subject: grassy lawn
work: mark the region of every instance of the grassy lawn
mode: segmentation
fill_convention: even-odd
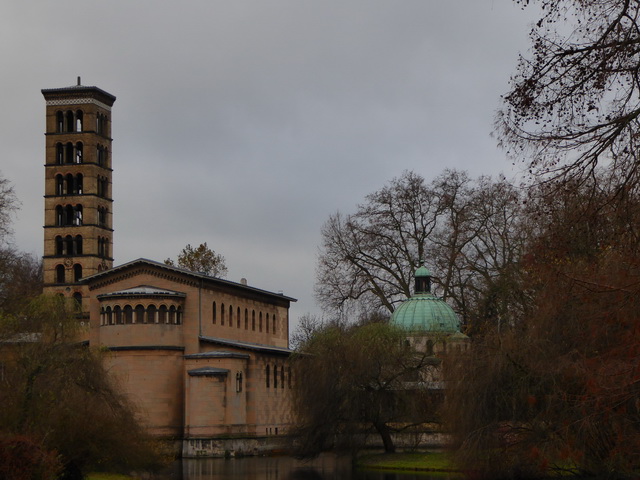
[[[424,453],[403,453],[366,455],[358,459],[358,465],[363,468],[397,470],[414,470],[450,472],[455,470],[448,454],[444,452],[428,452]]]

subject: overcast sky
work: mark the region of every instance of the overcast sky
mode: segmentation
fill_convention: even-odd
[[[509,0],[187,0],[179,1],[149,0],[31,0],[0,3],[0,51],[3,113],[0,117],[1,173],[13,183],[22,206],[14,225],[16,243],[21,249],[42,255],[43,223],[45,104],[40,89],[73,86],[80,75],[83,85],[97,86],[117,96],[113,109],[114,264],[142,257],[160,261],[175,256],[187,244],[205,243],[226,257],[230,281],[246,277],[251,285],[300,299],[291,309],[292,327],[305,312],[320,313],[312,294],[321,226],[334,211],[351,212],[366,196],[406,170],[413,170],[429,180],[447,168],[467,169],[472,175],[504,173],[511,178],[518,173],[490,136],[494,116],[520,53],[527,55],[529,27],[536,12],[519,8]]]

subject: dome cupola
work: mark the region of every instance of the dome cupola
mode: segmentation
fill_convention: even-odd
[[[433,333],[441,333],[452,334],[460,332],[460,322],[452,308],[444,301],[431,293],[431,273],[423,264],[415,271],[415,286],[414,295],[403,303],[393,312],[390,323],[411,332],[428,334]]]

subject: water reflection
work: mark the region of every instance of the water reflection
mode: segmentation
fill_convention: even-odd
[[[235,459],[185,459],[178,463],[172,474],[166,476],[166,480],[298,480],[450,480],[446,476],[423,473],[393,473],[373,471],[353,471],[350,457],[338,457],[330,454],[326,454],[312,460],[299,460],[289,457],[250,457]]]
[[[183,480],[234,480],[238,479],[259,480],[352,480],[350,459],[343,457],[336,457],[332,455],[324,455],[310,461],[303,461],[288,457],[250,457],[239,459],[186,459],[182,461]]]

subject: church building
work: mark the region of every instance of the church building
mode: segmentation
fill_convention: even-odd
[[[85,329],[85,342],[108,350],[106,368],[138,409],[141,421],[152,434],[175,442],[181,446],[183,456],[212,456],[226,454],[256,454],[275,448],[290,426],[291,371],[288,364],[289,306],[296,299],[248,285],[244,280],[239,283],[190,271],[142,258],[117,266],[113,266],[113,225],[111,112],[116,98],[98,87],[81,85],[79,78],[76,86],[42,90],[46,105],[45,204],[43,270],[46,293],[63,295],[75,300]]]

